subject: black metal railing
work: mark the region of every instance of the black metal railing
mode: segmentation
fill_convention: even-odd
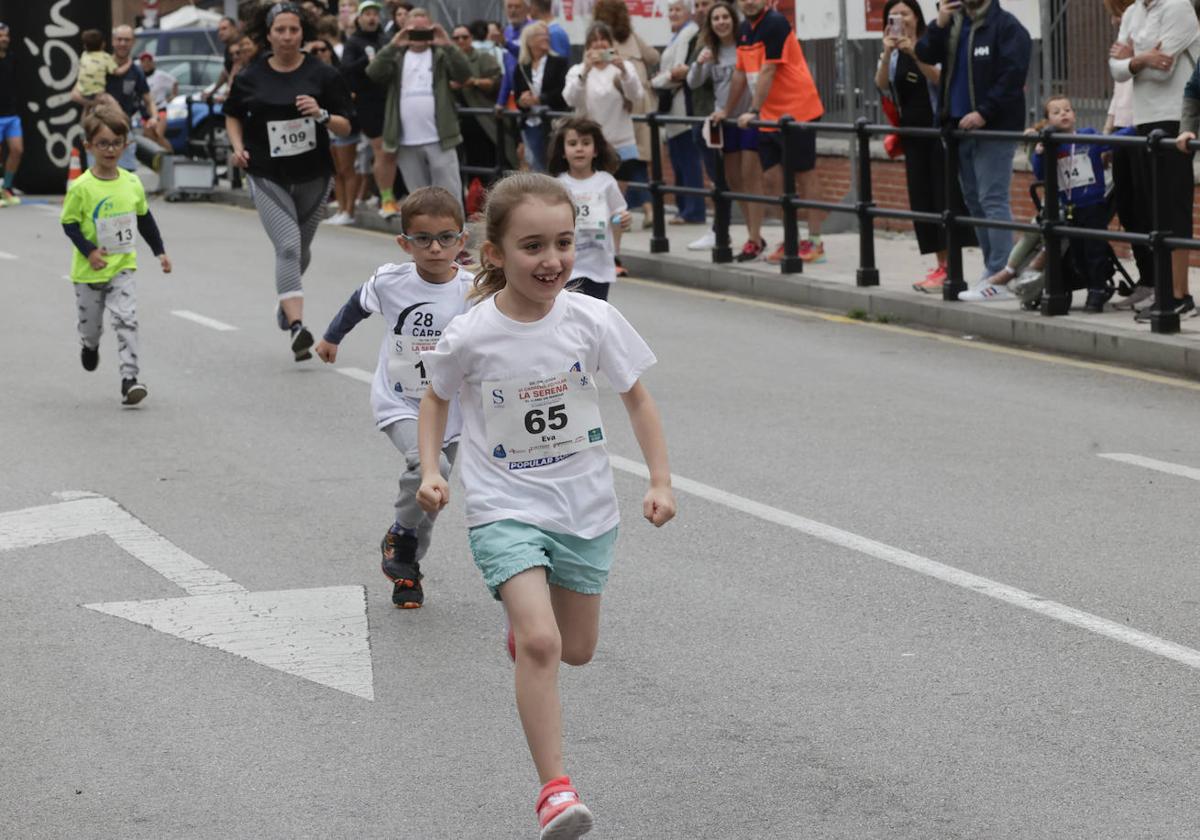
[[[1148,246],[1153,254],[1155,300],[1149,317],[1153,333],[1178,333],[1181,319],[1173,310],[1172,253],[1178,249],[1200,250],[1200,240],[1176,237],[1163,228],[1157,198],[1165,180],[1165,155],[1174,150],[1174,141],[1158,129],[1145,136],[1059,134],[1046,129],[1035,138],[1020,132],[903,127],[870,123],[865,117],[853,123],[800,123],[787,116],[778,121],[752,121],[751,126],[782,131],[783,192],[778,197],[731,192],[726,182],[722,149],[713,149],[717,178],[711,188],[675,186],[663,182],[660,129],[667,124],[701,125],[707,118],[648,114],[632,118],[649,126],[652,151],[648,182],[628,182],[649,191],[652,205],[651,253],[669,252],[664,209],[664,194],[700,195],[713,200],[715,244],[711,254],[714,264],[733,261],[729,235],[732,201],[779,206],[784,232],[784,254],[779,268],[783,274],[801,273],[798,209],[812,209],[857,216],[860,242],[856,285],[867,287],[880,284],[875,255],[875,219],[892,219],[940,224],[945,228],[948,257],[943,299],[954,302],[967,287],[963,277],[961,228],[989,228],[1041,235],[1047,257],[1040,311],[1046,317],[1067,314],[1071,298],[1062,262],[1062,240],[1101,240]],[[1066,223],[1060,215],[1057,165],[1044,166],[1045,202],[1040,221],[1031,223],[980,218],[955,212],[955,185],[959,179],[958,144],[965,139],[989,142],[1043,143],[1043,160],[1056,162],[1058,147],[1064,144],[1099,145],[1137,149],[1152,156],[1150,231],[1142,233],[1076,227]],[[936,213],[878,207],[873,198],[870,138],[886,134],[941,140],[945,151],[945,211]],[[794,132],[843,135],[856,141],[858,161],[854,204],[801,199],[795,192],[795,172],[788,139]],[[542,131],[551,132],[551,120],[571,115],[537,108],[530,112],[459,108],[459,114],[497,117],[497,163],[493,168],[462,166],[462,172],[500,178],[507,169],[504,155],[506,131],[519,131],[519,120],[532,114],[541,116]],[[1190,148],[1200,151],[1200,142],[1192,141]]]

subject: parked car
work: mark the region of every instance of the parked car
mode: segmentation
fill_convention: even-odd
[[[159,58],[170,56],[224,56],[224,46],[218,37],[216,28],[190,28],[173,30],[141,29],[135,33],[134,56],[139,55],[143,52],[149,52]]]
[[[211,55],[156,56],[156,68],[175,77],[179,85],[178,93],[186,95],[204,90],[217,82],[223,69],[223,58]]]

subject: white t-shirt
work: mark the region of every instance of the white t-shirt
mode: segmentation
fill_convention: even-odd
[[[382,314],[387,329],[382,340],[371,392],[371,405],[379,429],[401,419],[417,419],[423,392],[418,364],[423,338],[426,345],[436,343],[452,319],[469,309],[467,296],[473,281],[472,275],[461,268],[455,279],[443,284],[431,283],[421,278],[414,263],[384,264],[358,291],[358,301],[365,311]],[[461,416],[456,400],[451,405],[445,440],[452,443],[461,433]],[[413,370],[400,371],[401,365]]]
[[[435,113],[435,105],[433,85],[433,49],[416,52],[410,49],[404,53],[400,95],[401,133],[400,145],[409,146],[422,145],[439,142]]]
[[[592,68],[584,78],[582,64],[575,65],[569,70],[564,86],[564,99],[579,115],[591,118],[601,126],[603,136],[615,150],[632,145],[636,142],[631,113],[625,109],[626,100],[635,104],[643,99],[643,87],[631,63],[626,59],[623,63],[624,73],[613,64],[600,68]]]
[[[602,372],[617,392],[626,393],[656,360],[647,344],[617,310],[604,301],[574,292],[560,293],[550,313],[535,323],[516,322],[501,313],[491,297],[449,324],[435,351],[423,354],[434,392],[443,399],[460,396],[464,425],[459,458],[466,495],[466,518],[469,528],[510,518],[550,531],[592,539],[616,527],[619,518],[608,455],[603,443],[567,455],[530,461],[507,461],[489,436],[484,400],[488,400],[489,408],[505,401],[490,383],[533,380],[571,371],[592,375]]]
[[[570,191],[577,210],[576,221],[575,259],[571,280],[587,277],[596,282],[611,283],[616,280],[612,232],[613,216],[627,209],[626,202],[614,177],[607,172],[601,171],[582,181],[562,172],[558,178]]]
[[[147,79],[147,84],[156,107],[163,108],[169,103],[171,93],[177,80],[174,76],[160,69],[156,69]]]

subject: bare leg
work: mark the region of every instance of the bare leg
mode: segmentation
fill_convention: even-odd
[[[819,176],[815,168],[806,172],[800,173],[798,177],[798,198],[809,200],[821,200],[821,188]],[[809,237],[820,236],[822,223],[828,213],[822,210],[809,209],[800,212],[807,221]]]
[[[601,596],[579,593],[550,584],[550,597],[561,639],[561,661],[569,665],[580,666],[587,664],[594,654],[598,642],[601,601]]]
[[[9,138],[7,142],[8,152],[4,164],[4,169],[6,174],[13,173],[15,174],[19,168],[23,156],[24,146],[22,137]]]
[[[733,156],[739,160],[735,162],[739,170],[738,177],[740,185],[736,190],[749,194],[763,194],[763,172],[757,152],[752,150],[737,152]],[[751,202],[743,202],[742,207],[751,241],[758,242],[762,239],[762,224],[765,208],[763,204]]]
[[[303,296],[294,296],[280,300],[280,306],[289,325],[295,322],[303,320]]]
[[[516,647],[515,676],[516,704],[531,754],[542,784],[565,774],[562,752],[562,719],[557,680],[560,660],[564,651],[544,567],[536,567],[520,573],[502,584],[499,590],[514,635]]]
[[[370,140],[374,155],[373,172],[377,187],[382,195],[384,190],[391,191],[396,177],[396,154],[383,151],[382,142],[382,137]]]
[[[1189,278],[1188,274],[1190,250],[1180,249],[1172,252],[1173,295],[1177,299],[1181,299],[1189,294]]]

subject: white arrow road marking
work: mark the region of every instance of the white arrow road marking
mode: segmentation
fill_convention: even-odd
[[[1200,481],[1200,469],[1132,454],[1122,453],[1099,453],[1099,457],[1145,468],[1194,480]]]
[[[349,586],[251,593],[227,576],[197,560],[140,521],[110,498],[77,491],[55,494],[66,501],[0,514],[0,552],[56,543],[99,534],[106,535],[128,553],[188,593],[188,597],[82,605],[89,609],[115,616],[200,644],[220,649],[265,665],[373,701],[374,694],[364,587]]]
[[[1194,669],[1200,669],[1200,651],[1007,585],[856,534],[745,498],[708,485],[672,474],[672,484],[677,489],[772,523],[790,528],[818,539],[980,594],[1172,660]],[[648,468],[642,463],[610,454],[611,467],[644,478],[649,478]]]

